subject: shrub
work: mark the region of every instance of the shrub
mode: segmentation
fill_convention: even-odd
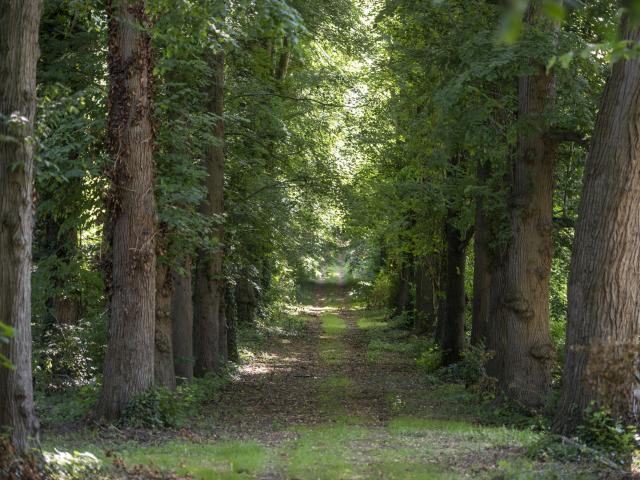
[[[486,369],[486,363],[493,357],[494,353],[485,349],[483,345],[471,345],[463,354],[461,360],[457,363],[441,369],[438,373],[443,380],[458,383],[462,383],[468,388],[470,388],[483,396],[493,396],[495,393],[496,380],[488,375]]]
[[[426,373],[432,373],[438,370],[441,365],[442,361],[442,352],[437,344],[433,343],[427,349],[423,351],[419,357],[416,362],[418,367]]]
[[[153,387],[133,400],[125,409],[118,423],[124,427],[158,429],[176,427],[182,425],[186,419],[193,415],[197,407],[217,400],[224,386],[229,380],[233,366],[229,366],[216,374],[209,374],[202,378],[193,379],[179,386],[174,391],[161,387]]]
[[[159,387],[152,387],[151,389],[133,399],[125,409],[119,421],[120,425],[136,428],[164,428],[176,426],[179,409],[179,404],[174,392],[165,388]]]
[[[614,417],[609,409],[605,408],[596,408],[593,403],[585,411],[583,418],[583,422],[577,429],[578,438],[589,446],[601,451],[617,463],[627,463],[631,458],[633,454],[640,446],[637,436],[637,428],[630,425],[626,425],[620,420]]]

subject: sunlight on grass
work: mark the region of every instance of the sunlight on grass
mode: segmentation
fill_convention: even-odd
[[[326,335],[338,335],[346,330],[346,324],[344,320],[339,316],[335,314],[323,314],[321,317],[323,325],[323,330]]]
[[[385,314],[381,310],[374,313],[376,314],[371,314],[368,312],[357,320],[357,324],[358,328],[366,330],[373,329],[383,329],[388,327],[389,325],[385,318]]]
[[[539,438],[539,434],[531,431],[504,427],[491,427],[476,425],[472,423],[458,420],[429,419],[410,417],[399,417],[390,422],[388,428],[391,433],[397,435],[407,435],[419,437],[425,437],[434,434],[444,434],[465,442],[485,444],[489,444],[494,447],[507,446],[511,447],[529,445]]]
[[[368,430],[347,424],[335,426],[304,430],[300,439],[286,451],[289,464],[287,470],[289,478],[299,478],[304,479],[311,478],[319,480],[332,480],[346,478],[367,478],[362,476],[358,477],[357,472],[361,470],[362,456],[358,454],[357,449],[352,448],[352,443],[363,440],[366,436]]]
[[[417,462],[405,461],[399,461],[389,461],[372,465],[372,474],[370,478],[385,479],[420,480],[452,480],[462,478],[466,478],[458,474],[447,472],[444,467]]]
[[[191,474],[196,480],[205,480],[222,479],[229,480],[253,478],[264,469],[269,457],[266,447],[253,442],[246,442],[234,441],[212,444],[198,444],[183,442],[171,442],[158,446],[143,446],[119,452],[125,462],[129,466],[140,464],[153,465],[160,468],[174,471],[178,474]]]

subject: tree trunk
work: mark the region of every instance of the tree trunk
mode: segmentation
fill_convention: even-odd
[[[174,366],[171,307],[172,299],[172,278],[169,272],[169,268],[164,262],[158,261],[156,271],[156,307],[154,373],[155,381],[156,385],[172,389],[176,387],[176,380]]]
[[[281,81],[285,79],[288,72],[291,54],[288,37],[285,36],[283,40],[283,49],[279,57],[278,64],[276,68],[275,75],[275,80]]]
[[[404,258],[400,267],[396,281],[396,289],[394,297],[393,312],[393,316],[396,317],[400,316],[406,313],[412,314],[412,304],[411,291],[413,272],[413,260],[408,256]]]
[[[235,295],[237,308],[237,324],[254,325],[256,318],[257,298],[255,293],[255,289],[249,277],[248,269],[243,269],[238,280],[235,291]]]
[[[31,358],[31,265],[33,226],[33,193],[34,147],[33,137],[36,105],[36,67],[39,54],[38,43],[38,31],[43,1],[0,0],[0,225],[0,321],[5,322],[14,329],[14,334],[8,343],[0,345],[0,352],[12,362],[15,369],[0,368],[0,429],[9,428],[11,444],[21,453],[38,444],[39,425],[35,413],[33,401]]]
[[[221,291],[220,296],[219,319],[220,324],[218,341],[219,339],[219,348],[221,362],[226,362],[228,359],[228,328],[226,314],[227,309],[226,300],[226,283],[223,279],[220,289]]]
[[[447,256],[445,251],[445,254],[441,254],[440,257],[438,269],[438,283],[436,291],[437,293],[437,318],[436,329],[434,337],[435,341],[440,345],[442,345],[444,338],[445,327],[447,320],[447,303],[446,299],[447,277]]]
[[[110,83],[109,90],[108,146],[113,162],[113,169],[110,173],[112,184],[108,205],[110,218],[109,235],[111,240],[110,333],[105,360],[103,386],[97,413],[108,419],[115,419],[133,398],[153,385],[154,377],[154,342],[156,277],[154,171],[151,91],[152,77],[150,43],[144,0],[108,0],[109,36],[108,66]]]
[[[174,365],[175,375],[182,379],[189,379],[193,377],[193,368],[194,364],[193,353],[193,312],[192,289],[191,260],[189,257],[184,260],[182,267],[185,273],[172,272],[173,292],[171,303],[171,312],[172,334]]]
[[[414,328],[414,332],[418,334],[429,334],[433,333],[435,326],[435,300],[434,281],[432,268],[427,259],[422,259],[416,267],[416,290]]]
[[[485,344],[488,330],[491,277],[490,256],[490,227],[486,216],[484,195],[478,194],[476,198],[475,224],[474,231],[474,268],[473,291],[471,345]],[[477,177],[479,185],[486,186],[489,174],[489,166],[479,160],[477,166]]]
[[[496,305],[495,320],[498,328],[503,329],[506,336],[505,351],[495,353],[499,357],[504,355],[504,370],[499,376],[499,387],[506,395],[528,407],[541,407],[549,391],[551,379],[550,369],[554,351],[549,332],[549,288],[552,253],[552,230],[553,176],[556,144],[550,137],[545,117],[553,103],[555,94],[555,81],[553,75],[547,73],[545,65],[535,65],[535,74],[519,78],[519,121],[521,128],[518,138],[512,197],[514,202],[510,214],[511,239],[507,251],[503,290]],[[527,24],[539,24],[545,20],[541,18],[541,0],[534,0],[529,5],[526,16]]]
[[[197,260],[194,302],[194,337],[195,373],[200,376],[209,371],[217,370],[221,361],[220,340],[227,326],[223,322],[224,317],[220,315],[223,291],[223,248],[219,245],[215,251],[199,251]],[[213,132],[217,142],[209,147],[206,163],[208,177],[206,182],[207,196],[201,207],[201,214],[221,222],[224,211],[224,123],[223,119],[224,109],[224,69],[225,59],[224,52],[221,51],[212,56],[211,63],[212,70],[211,101],[210,112],[217,116]],[[213,238],[221,242],[224,237],[224,230],[221,223],[213,230]]]
[[[237,363],[239,360],[239,356],[237,344],[237,313],[235,297],[235,289],[231,287],[228,283],[225,287],[225,306],[226,308],[225,315],[227,323],[227,355],[229,360]]]
[[[640,59],[634,57],[630,60],[620,60],[614,65],[605,89],[587,160],[574,245],[568,294],[568,320],[563,388],[556,420],[557,429],[571,431],[581,419],[583,411],[591,401],[610,408],[614,414],[627,420],[631,420],[634,392],[638,387],[638,338],[640,334],[640,269],[640,155]],[[624,18],[622,24],[623,38],[631,39],[634,46],[640,40],[640,29],[630,27],[628,18]]]
[[[450,364],[460,360],[464,348],[466,300],[465,295],[465,280],[466,252],[469,241],[466,234],[460,232],[453,224],[456,213],[449,211],[445,232],[446,236],[447,249],[446,284],[446,320],[443,327],[442,337],[443,363]]]

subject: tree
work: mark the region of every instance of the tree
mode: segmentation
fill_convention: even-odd
[[[106,3],[109,22],[109,49],[108,53],[109,87],[108,148],[113,163],[109,175],[112,183],[108,204],[109,219],[108,234],[111,249],[109,342],[105,359],[103,385],[98,407],[99,414],[108,419],[116,418],[133,398],[153,385],[154,377],[154,341],[156,274],[156,240],[153,149],[154,139],[151,121],[152,106],[151,97],[152,75],[150,44],[145,0],[110,0]]]
[[[587,159],[575,236],[568,293],[568,321],[562,394],[555,421],[557,429],[571,432],[580,421],[585,408],[594,400],[599,407],[607,407],[617,416],[628,420],[632,418],[634,390],[638,388],[638,340],[640,333],[640,303],[637,298],[640,287],[640,273],[637,268],[640,257],[640,156],[640,60],[635,53],[628,59],[624,51],[613,67],[603,95]],[[625,47],[632,51],[640,40],[640,28],[624,15],[620,28]]]
[[[42,1],[1,0],[0,5],[0,214],[1,221],[0,236],[0,319],[14,329],[14,336],[0,346],[0,355],[7,357],[14,368],[0,367],[0,427],[9,427],[11,443],[22,453],[38,442],[39,427],[33,404],[31,361],[31,264],[33,228],[34,123],[36,107],[36,66],[39,54],[38,45],[38,32],[42,7]]]
[[[210,89],[210,113],[216,117],[214,125],[214,142],[210,145],[206,158],[206,164],[208,175],[206,182],[207,195],[201,206],[201,213],[206,216],[215,218],[218,225],[213,232],[213,240],[220,243],[211,249],[200,250],[197,257],[194,296],[194,340],[195,372],[199,375],[218,369],[220,362],[225,360],[223,344],[226,348],[226,326],[223,304],[224,287],[223,270],[223,250],[220,244],[224,236],[222,221],[224,210],[224,80],[225,52],[221,50],[211,55],[211,64],[212,77]]]
[[[553,73],[548,73],[544,64],[539,59],[533,66],[533,73],[519,77],[519,132],[512,187],[512,204],[510,208],[510,224],[511,236],[503,264],[504,281],[499,283],[492,305],[493,328],[503,331],[506,340],[494,345],[499,366],[497,373],[500,389],[509,396],[525,405],[535,407],[542,405],[549,390],[551,379],[550,369],[554,351],[549,332],[549,285],[552,254],[552,232],[553,174],[557,143],[551,138],[547,116],[555,98],[555,81]],[[550,23],[542,17],[542,1],[532,0],[529,4],[525,17],[527,25],[548,32],[551,28]]]
[[[184,272],[173,271],[172,275],[173,289],[171,305],[172,346],[173,350],[175,375],[180,378],[189,379],[193,377],[193,312],[192,289],[191,258],[186,258],[181,266]]]

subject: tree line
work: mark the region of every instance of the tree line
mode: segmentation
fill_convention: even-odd
[[[0,374],[0,422],[18,451],[25,451],[38,443],[39,428],[33,402],[33,385],[45,392],[69,388],[101,378],[101,391],[95,410],[96,419],[116,420],[132,400],[155,385],[171,389],[179,381],[220,371],[227,361],[237,361],[237,324],[251,325],[282,305],[295,291],[293,280],[303,273],[307,261],[333,244],[315,207],[320,203],[335,203],[336,171],[331,152],[335,141],[330,132],[339,110],[327,114],[321,105],[340,102],[349,79],[340,77],[340,69],[357,39],[343,35],[360,13],[349,1],[328,2],[319,9],[310,2],[200,0],[185,2],[136,0],[27,2],[8,0],[0,4],[2,83],[1,118],[2,206],[2,354],[7,363]],[[320,44],[332,45],[336,66],[325,60]],[[325,135],[309,134],[320,127]]]

